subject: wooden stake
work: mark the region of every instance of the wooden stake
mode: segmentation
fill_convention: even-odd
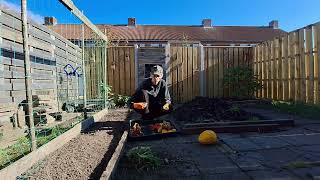
[[[31,142],[31,150],[33,151],[37,149],[35,133],[33,110],[32,96],[31,87],[30,65],[29,50],[28,37],[27,16],[27,1],[25,0],[21,0],[21,11],[22,23],[23,41],[24,61],[25,81],[26,97],[27,103],[27,107],[26,116],[29,116],[29,126]]]

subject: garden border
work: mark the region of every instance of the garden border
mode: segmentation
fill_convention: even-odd
[[[124,146],[127,141],[128,135],[128,131],[124,131],[122,136],[111,158],[109,161],[107,166],[105,170],[102,175],[101,174],[100,180],[107,180],[111,179],[116,169],[122,153],[123,151]]]
[[[27,171],[30,168],[39,161],[45,158],[46,156],[55,151],[61,147],[72,139],[79,135],[81,132],[91,126],[93,123],[98,121],[108,113],[108,109],[103,109],[97,113],[87,119],[76,125],[72,128],[51,141],[37,149],[36,151],[31,152],[25,156],[0,171],[0,175],[1,179],[16,179],[16,177]]]

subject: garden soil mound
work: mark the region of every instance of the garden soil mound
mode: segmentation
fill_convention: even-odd
[[[197,98],[191,101],[186,103],[179,107],[174,111],[172,115],[177,121],[192,122],[201,122],[205,120],[216,121],[239,121],[246,120],[253,115],[241,109],[241,107],[235,104],[229,103],[233,101],[218,99],[201,97],[197,97]]]

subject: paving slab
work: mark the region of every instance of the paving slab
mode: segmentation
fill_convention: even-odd
[[[312,145],[310,146],[303,146],[295,147],[291,148],[291,150],[297,153],[299,153],[305,157],[311,161],[309,162],[320,161],[320,145]]]
[[[261,162],[263,166],[277,169],[281,169],[282,168],[288,164],[293,162],[302,161],[307,161],[309,160],[299,153],[293,151],[288,148],[282,148],[280,149],[267,149],[256,151],[258,152],[263,156],[264,160]]]
[[[193,156],[192,160],[193,160],[199,169],[202,174],[209,174],[226,173],[239,171],[239,168],[227,157],[223,155],[210,155],[204,154],[201,156]]]
[[[231,138],[229,139],[224,139],[223,142],[229,146],[234,150],[239,152],[252,151],[258,150],[262,148],[252,142],[247,138]]]
[[[263,155],[257,152],[243,152],[245,153],[240,153],[228,155],[232,160],[241,170],[246,171],[258,170],[265,169],[265,167],[260,163],[264,161],[264,159]]]
[[[320,145],[320,134],[318,133],[316,134],[297,135],[283,136],[278,137],[278,138],[284,141],[289,143],[290,144],[295,146],[312,145]]]
[[[263,149],[267,149],[280,148],[288,146],[290,146],[290,144],[283,140],[279,138],[275,137],[249,137],[250,141],[251,141],[259,146]]]
[[[268,170],[250,171],[246,173],[250,176],[251,176],[252,179],[257,180],[300,180],[300,178],[295,175],[290,173],[290,172],[282,170],[278,170],[266,169]]]
[[[320,179],[320,167],[311,167],[307,168],[302,168],[292,169],[288,170],[290,171],[294,174],[296,175],[301,179],[312,180],[316,179]]]
[[[228,173],[214,174],[206,175],[202,178],[205,180],[251,180],[251,178],[243,172],[239,171],[235,171],[237,172]]]

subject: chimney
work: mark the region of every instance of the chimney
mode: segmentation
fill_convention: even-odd
[[[269,27],[272,27],[274,29],[278,29],[279,28],[278,21],[279,20],[271,20],[273,21],[269,22]]]
[[[134,18],[128,18],[128,26],[136,26],[136,19]]]
[[[202,22],[202,26],[205,27],[211,27],[212,26],[211,22],[212,23],[211,19],[203,19]]]
[[[57,24],[57,19],[54,17],[45,17],[44,20],[44,25],[46,25],[53,26]]]

